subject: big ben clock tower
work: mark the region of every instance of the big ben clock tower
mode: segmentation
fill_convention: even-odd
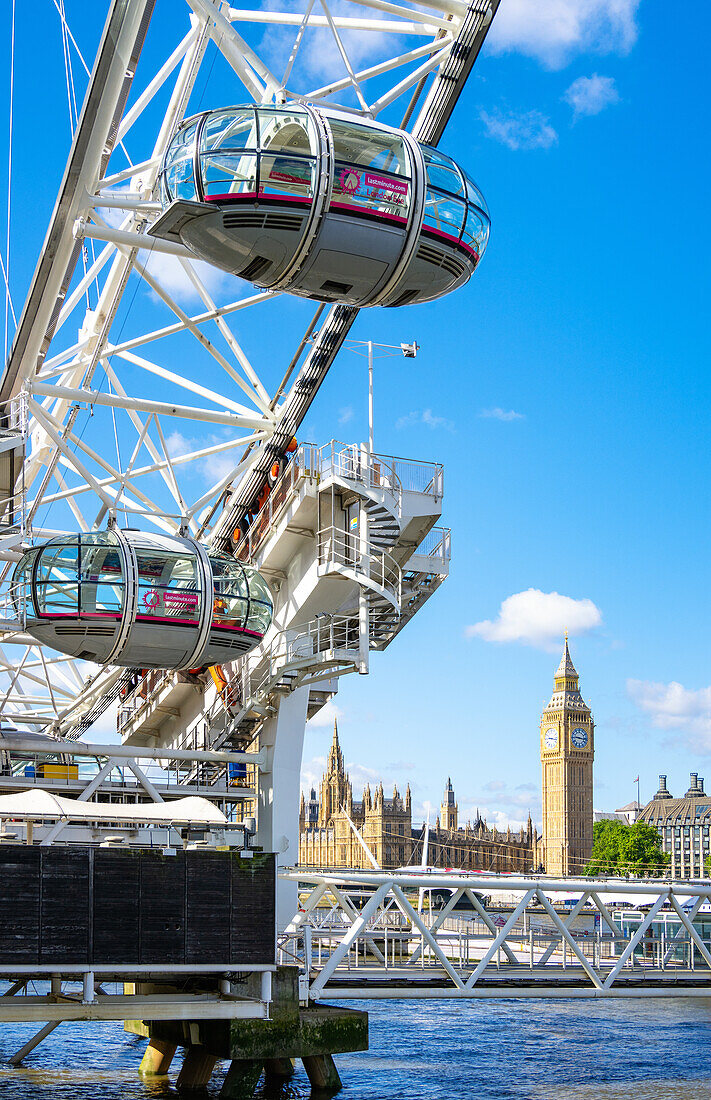
[[[579,876],[592,855],[594,724],[590,708],[584,703],[579,690],[579,677],[570,657],[566,632],[563,655],[555,676],[553,696],[543,712],[540,725],[540,741],[542,768],[543,860],[547,874],[555,876]]]

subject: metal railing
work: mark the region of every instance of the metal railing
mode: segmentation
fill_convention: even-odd
[[[0,534],[3,544],[0,553],[0,583],[5,588],[14,568],[15,562],[28,536],[27,505],[24,472],[24,461],[28,428],[28,412],[26,395],[22,393],[9,402],[0,404]],[[6,621],[14,619],[11,598],[9,604],[6,590],[0,598],[4,601],[0,613],[0,617]],[[22,453],[19,459],[16,453],[18,447]]]
[[[309,664],[310,659],[325,654],[338,652],[357,653],[360,633],[357,614],[349,615],[331,615],[323,614],[298,627],[285,630],[277,633],[265,651],[255,651],[242,659],[237,670],[242,698],[245,706],[253,699],[264,693],[292,669],[297,669]]]
[[[305,868],[284,872],[283,877],[300,883],[299,910],[291,921],[281,948],[309,961],[305,971],[310,999],[363,997],[602,996],[635,995],[709,995],[711,991],[711,940],[696,914],[711,901],[711,883],[683,884],[656,880],[550,879],[540,876],[501,877],[439,872],[314,872]],[[427,895],[431,890],[449,896],[441,910],[427,910]],[[643,905],[639,923],[624,927],[630,904]],[[454,917],[455,907],[467,905],[467,916]],[[563,899],[576,898],[572,908]]]
[[[403,491],[421,493],[437,497],[443,497],[443,464],[392,456],[388,456],[386,460],[399,480]]]
[[[402,485],[394,464],[395,460],[379,454],[369,455],[366,449],[357,444],[344,444],[335,440],[319,448],[319,466],[321,479],[325,479],[331,474],[346,480],[359,483],[369,490],[386,490],[397,497],[402,492]]]
[[[236,556],[243,561],[252,560],[303,479],[312,477],[319,483],[331,475],[362,485],[365,489],[387,491],[397,498],[404,491],[425,493],[439,498],[443,493],[443,468],[440,464],[377,454],[370,456],[364,448],[357,444],[345,444],[335,439],[320,447],[310,444],[301,444],[293,455],[236,549]]]
[[[319,451],[314,445],[302,444],[294,454],[268,496],[266,502],[253,520],[246,534],[239,543],[235,552],[238,559],[244,561],[252,560],[258,549],[291,498],[299,482],[306,478],[317,478],[319,473]]]
[[[372,584],[389,593],[399,608],[402,596],[402,570],[394,558],[385,551],[371,551],[363,555],[360,546],[360,536],[336,527],[328,527],[318,532],[318,544],[319,564],[326,567],[335,566],[352,570],[354,574],[367,578]]]
[[[415,555],[425,556],[437,558],[444,564],[449,564],[451,557],[451,528],[433,527],[414,551]]]

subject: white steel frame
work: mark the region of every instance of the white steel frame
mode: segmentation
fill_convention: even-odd
[[[146,230],[160,211],[156,178],[163,154],[190,105],[190,98],[211,41],[231,68],[249,100],[262,104],[292,101],[332,104],[341,93],[354,98],[354,113],[374,119],[403,100],[402,126],[419,139],[436,144],[478,53],[499,0],[424,0],[416,6],[384,0],[349,0],[352,15],[333,11],[326,0],[299,0],[286,12],[228,7],[214,0],[187,0],[182,38],[167,46],[165,60],[145,76],[138,62],[152,10],[151,0],[113,1],[58,201],[0,388],[0,402],[24,393],[30,414],[28,451],[24,471],[28,521],[37,540],[70,527],[87,532],[122,520],[212,541],[223,539],[255,492],[271,462],[297,430],[358,311],[350,307],[330,307],[313,337],[317,312],[276,390],[267,378],[268,363],[252,362],[234,325],[261,327],[263,306],[276,295],[248,290],[219,306],[187,249],[148,237]],[[48,652],[8,621],[2,644],[23,647],[19,660],[0,646],[0,681],[5,719],[42,728],[66,727],[68,716],[85,714],[119,674]],[[313,33],[329,35],[343,63],[343,76],[320,87],[294,86],[299,63]],[[161,319],[126,339],[112,335],[117,312],[136,278],[141,278],[172,322]],[[173,256],[203,305],[199,313],[186,309],[146,261],[155,252]],[[197,364],[204,356],[222,372],[220,386],[201,385],[197,371],[176,370],[171,364],[172,339],[192,336]],[[243,37],[258,23],[263,31],[292,31],[279,74]],[[231,452],[235,457],[197,499],[184,475],[201,463]],[[371,35],[384,55],[361,69],[350,61],[347,38],[354,31]],[[107,440],[115,438],[117,457],[85,440],[80,425],[90,415],[101,419]],[[156,117],[153,145],[137,147],[138,163],[125,165],[136,122]],[[187,421],[191,443],[183,452],[171,454],[170,432]],[[5,584],[20,550],[11,546],[3,553]],[[91,244],[92,255],[83,272],[74,271],[84,242]],[[157,108],[158,95],[172,84],[168,106]],[[149,387],[158,379],[167,399],[156,400]],[[205,437],[215,428],[230,434],[224,440]],[[232,493],[230,506],[218,511],[227,489]],[[96,306],[88,308],[88,293],[98,290]],[[127,107],[134,82],[141,90]],[[70,326],[79,336],[65,339]]]
[[[659,880],[563,879],[461,875],[456,873],[318,872],[296,869],[281,876],[302,886],[299,908],[280,941],[282,961],[297,961],[302,971],[303,999],[406,998],[708,996],[711,991],[711,942],[703,940],[693,922],[703,904],[711,905],[711,883],[684,884]],[[477,945],[478,955],[474,959],[445,923],[464,897],[487,932]],[[635,951],[649,945],[646,932],[665,905],[680,922],[674,937],[655,944],[650,960],[635,960]],[[606,895],[633,905],[644,904],[645,915],[628,935],[615,922]],[[535,906],[534,917],[545,913],[554,929],[534,952],[534,936],[518,927],[524,915],[531,916],[531,906]],[[437,914],[424,912],[405,893],[415,891],[451,891],[451,898]],[[607,934],[586,939],[574,935],[573,923],[587,906],[591,907]],[[496,922],[481,900],[483,895],[511,912]],[[562,918],[554,906],[572,894],[581,896]],[[316,958],[315,941],[320,937],[325,946],[325,957]],[[683,962],[674,961],[675,950],[685,944]],[[368,900],[359,908],[357,898]]]

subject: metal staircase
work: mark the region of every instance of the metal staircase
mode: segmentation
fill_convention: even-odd
[[[382,456],[371,456],[357,444],[346,445],[333,441],[327,447],[321,449],[321,476],[324,483],[330,478],[359,500],[368,517],[368,532],[370,545],[375,550],[386,551],[396,543],[401,531],[400,514],[401,508],[402,484],[392,464]]]
[[[431,526],[441,511],[442,467],[434,464],[369,454],[366,448],[334,441],[323,447],[301,444],[236,550],[237,558],[251,561],[274,581],[283,629],[275,629],[259,648],[223,669],[227,686],[216,691],[210,679],[194,689],[204,701],[179,701],[176,686],[166,682],[166,698],[160,701],[167,732],[174,695],[178,713],[193,708],[194,718],[186,723],[189,746],[243,750],[255,744],[264,722],[278,712],[280,699],[301,687],[309,686],[309,717],[333,695],[335,678],[354,671],[367,671],[367,651],[383,651],[447,576],[449,561],[449,532]],[[149,719],[129,722],[124,731],[128,740],[150,736],[164,737]],[[299,586],[299,603],[308,618],[306,622],[289,622],[289,605],[296,582]],[[293,561],[297,563],[298,581],[289,579]],[[351,514],[357,521],[349,531]]]

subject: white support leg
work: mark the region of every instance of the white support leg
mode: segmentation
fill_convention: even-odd
[[[299,862],[299,811],[300,777],[309,690],[306,686],[280,698],[277,713],[266,721],[260,735],[260,748],[266,752],[266,764],[259,770],[258,789],[258,824],[256,843],[266,851],[279,853],[277,863],[282,866],[293,866]],[[280,933],[288,926],[297,909],[297,883],[279,879],[277,886],[277,929]]]
[[[9,1059],[9,1064],[13,1066],[18,1066],[31,1051],[35,1049],[45,1038],[59,1026],[60,1020],[55,1020],[46,1024],[25,1044]]]

